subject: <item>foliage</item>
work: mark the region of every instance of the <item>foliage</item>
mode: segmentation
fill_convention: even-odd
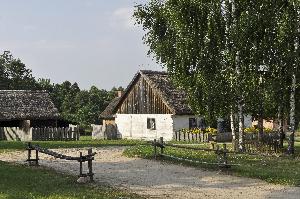
[[[253,127],[247,127],[249,128],[245,128],[244,131],[246,133],[258,133],[259,130],[257,128]]]
[[[7,198],[16,199],[20,198],[27,199],[32,199],[36,198],[43,199],[77,199],[88,198],[92,199],[101,198],[105,199],[122,198],[140,198],[139,196],[115,189],[107,187],[87,185],[81,185],[75,182],[77,177],[60,174],[53,171],[42,168],[30,168],[25,166],[17,165],[6,163],[0,161],[0,198]]]
[[[9,51],[5,51],[1,56],[0,54],[0,89],[13,90],[28,90],[30,89],[35,90],[37,86],[36,82],[33,76],[32,75],[32,71],[29,69],[27,69],[25,64],[20,61],[22,60],[14,58],[10,52]]]
[[[62,116],[66,120],[72,123],[80,124],[82,126],[86,128],[91,124],[95,124],[99,123],[99,115],[116,95],[116,88],[113,88],[110,92],[103,89],[99,90],[96,86],[92,86],[89,90],[81,90],[77,83],[73,83],[66,81],[61,84],[52,84],[50,80],[46,79],[39,79],[38,84],[40,89],[46,90],[50,93],[51,97]],[[119,87],[120,91],[124,88]]]
[[[277,117],[278,106],[281,106],[284,112],[284,118],[288,117],[290,108],[289,104],[292,78],[294,73],[300,79],[300,70],[298,70],[299,57],[299,50],[295,53],[295,41],[299,35],[296,30],[299,26],[299,1],[287,0],[274,1],[270,0],[261,1],[255,0],[248,1],[234,0],[209,1],[205,0],[170,0],[166,1],[150,0],[147,4],[137,6],[134,14],[137,24],[141,25],[146,32],[144,39],[145,44],[149,46],[149,53],[169,71],[175,84],[188,92],[190,103],[195,112],[203,116],[210,122],[215,118],[229,116],[231,109],[237,112],[237,104],[241,102],[246,113],[258,118],[261,114],[260,105],[262,105],[264,116],[272,118]],[[259,69],[264,65],[268,66],[268,71],[263,72]],[[297,105],[296,109],[300,110],[300,105]]]
[[[203,132],[206,133],[214,135],[218,134],[217,133],[217,129],[213,128],[207,128],[203,130],[199,128],[185,129],[186,128],[182,129],[181,128],[180,132],[185,133],[195,134],[199,134]]]
[[[99,123],[98,115],[99,115],[116,95],[116,90],[125,90],[121,87],[117,88],[113,87],[111,91],[100,89],[93,85],[89,90],[81,90],[76,82],[72,84],[71,82],[67,81],[60,84],[53,84],[49,79],[39,78],[37,81],[33,76],[31,70],[27,68],[25,64],[19,59],[14,58],[9,51],[5,51],[0,57],[0,90],[45,90],[49,92],[52,99],[59,111],[63,119],[69,122],[78,124],[86,128],[93,123]]]
[[[254,127],[247,127],[249,128],[245,128],[244,131],[246,133],[258,133],[259,131],[259,129]],[[271,133],[276,132],[274,130],[270,128],[265,128],[264,126],[263,131],[263,132],[268,134]]]

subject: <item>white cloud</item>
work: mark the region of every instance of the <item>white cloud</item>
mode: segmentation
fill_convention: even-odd
[[[126,29],[130,29],[134,28],[134,20],[133,18],[134,8],[130,7],[122,7],[124,8],[119,8],[114,11],[113,11],[112,15],[112,19],[111,24],[113,27],[121,27]]]

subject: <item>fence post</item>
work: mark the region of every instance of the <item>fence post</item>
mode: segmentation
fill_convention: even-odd
[[[164,144],[163,137],[160,137],[161,151],[161,156],[164,152]]]
[[[84,177],[82,172],[83,172],[82,162],[83,160],[82,156],[82,152],[80,152],[80,160],[79,158],[80,166],[80,173],[79,177]]]
[[[223,157],[224,165],[227,169],[229,165],[228,164],[227,150],[227,146],[224,142],[223,147]]]
[[[31,160],[31,153],[32,147],[31,142],[28,142],[27,148],[28,152],[28,158],[27,160],[30,164]]]
[[[34,151],[36,151],[36,155],[35,164],[36,166],[40,165],[38,164],[39,158],[39,154],[37,153],[39,153],[37,149]]]
[[[156,161],[157,158],[157,142],[155,138],[154,140],[154,144],[153,142],[154,148],[154,155]]]
[[[92,148],[91,148],[89,149],[88,150],[88,156],[89,154],[88,159],[88,169],[89,171],[88,176],[90,177],[90,181],[93,182],[94,181],[93,178],[94,174],[92,170],[92,161],[94,158],[92,155]]]

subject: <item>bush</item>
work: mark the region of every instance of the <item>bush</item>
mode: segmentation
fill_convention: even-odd
[[[203,131],[204,130],[202,130],[199,128],[195,128],[191,129],[181,129],[180,132],[183,133],[198,134],[202,133]],[[210,134],[212,135],[216,135],[217,133],[217,129],[213,128],[206,128],[204,131],[204,133]]]

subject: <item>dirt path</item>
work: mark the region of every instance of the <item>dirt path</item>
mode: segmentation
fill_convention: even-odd
[[[223,175],[217,172],[204,171],[200,169],[148,160],[136,158],[128,158],[122,156],[123,147],[109,147],[104,148],[93,149],[98,153],[95,157],[94,168],[95,180],[103,184],[107,184],[114,187],[128,189],[138,194],[143,195],[149,198],[170,198],[174,199],[189,198],[193,199],[206,198],[245,198],[249,199],[272,198],[300,198],[300,187],[291,187],[269,184],[259,180]],[[79,166],[77,162],[58,160],[41,154],[41,165],[53,168],[57,170],[73,174],[78,176]],[[6,161],[24,163],[26,156],[26,152],[11,152],[13,153],[0,154],[0,159]],[[68,155],[78,156],[79,151],[87,152],[83,149],[60,149],[55,151],[61,152]],[[11,157],[17,157],[14,161]]]

